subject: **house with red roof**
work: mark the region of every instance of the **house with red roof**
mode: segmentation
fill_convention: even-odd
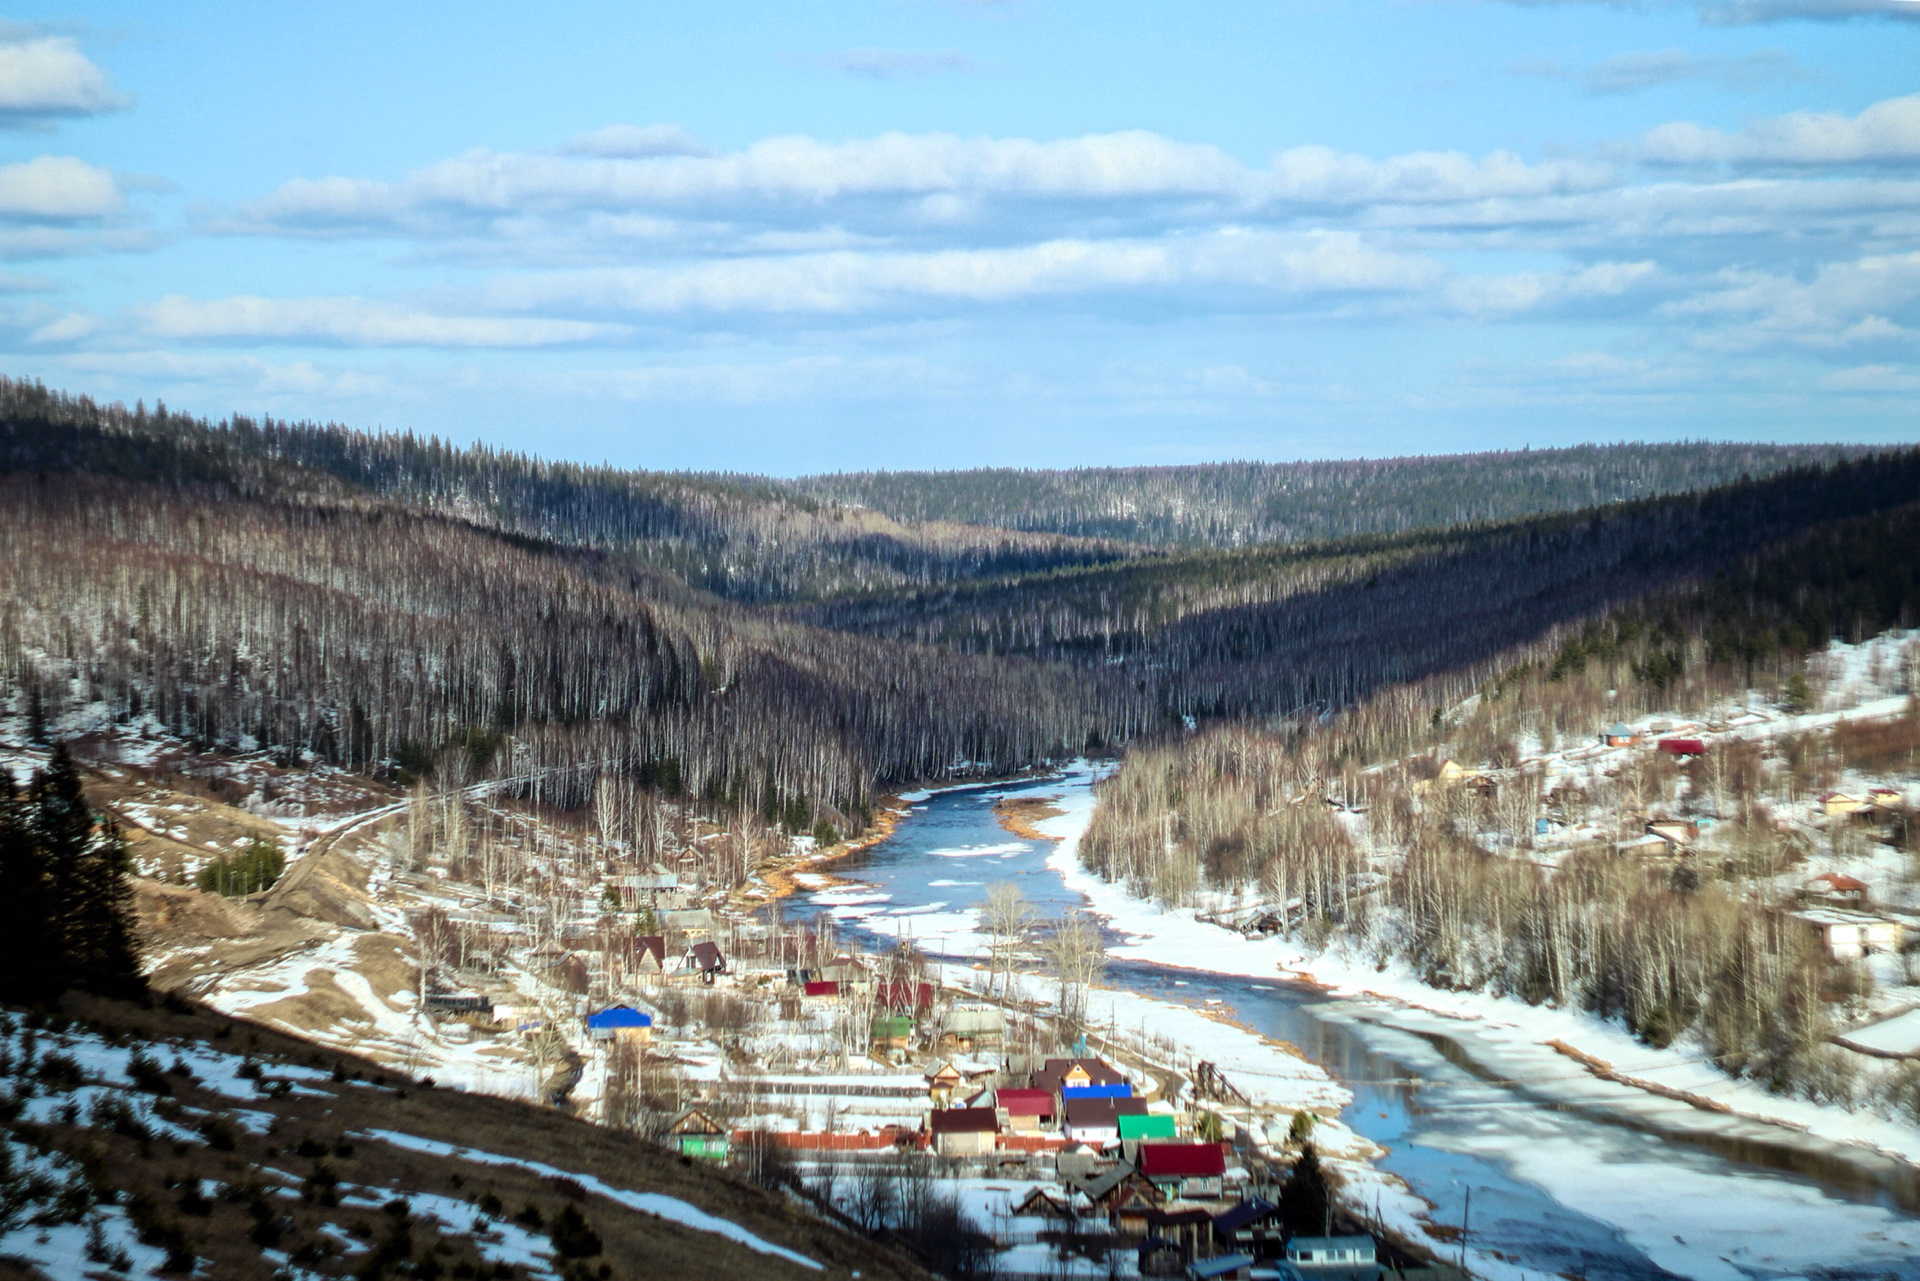
[[[1059,1120],[1056,1096],[1050,1091],[1039,1089],[1003,1089],[995,1091],[995,1105],[1006,1117],[1007,1128],[1015,1133],[1039,1133],[1057,1129]]]
[[[1139,1148],[1137,1167],[1141,1175],[1150,1181],[1166,1195],[1189,1199],[1218,1199],[1223,1193],[1225,1166],[1224,1152],[1218,1143],[1200,1142],[1183,1143],[1143,1142]]]

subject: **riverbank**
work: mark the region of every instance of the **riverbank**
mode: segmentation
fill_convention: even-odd
[[[911,803],[900,797],[883,797],[876,808],[872,822],[867,831],[853,840],[838,843],[823,850],[814,846],[810,837],[795,838],[797,848],[788,854],[762,865],[748,882],[730,894],[727,901],[731,910],[750,911],[782,900],[803,888],[795,878],[804,875],[816,875],[831,880],[830,865],[877,845],[890,838],[898,824],[911,810]]]
[[[1562,1108],[1600,1115],[1639,1130],[1729,1153],[1746,1147],[1775,1149],[1782,1169],[1851,1166],[1850,1177],[1826,1179],[1827,1184],[1879,1184],[1894,1203],[1920,1205],[1920,1183],[1910,1162],[1920,1151],[1920,1129],[1829,1106],[1774,1096],[1678,1049],[1654,1050],[1598,1018],[1475,993],[1440,992],[1399,970],[1350,953],[1314,953],[1276,939],[1250,939],[1134,897],[1079,866],[1078,843],[1092,816],[1091,788],[1057,797],[1063,813],[1039,826],[1056,845],[1047,865],[1121,936],[1109,954],[1166,967],[1247,978],[1307,983],[1340,999],[1349,1018],[1451,1047],[1494,1084]],[[1520,1139],[1495,1128],[1480,1138],[1459,1138],[1457,1150],[1496,1156],[1519,1176],[1613,1224],[1656,1264],[1682,1275],[1737,1280],[1750,1274],[1726,1260],[1719,1245],[1688,1244],[1688,1224],[1750,1224],[1749,1263],[1793,1271],[1834,1256],[1835,1224],[1843,1220],[1863,1262],[1920,1258],[1920,1222],[1887,1206],[1824,1200],[1820,1215],[1783,1213],[1780,1203],[1747,1198],[1726,1180],[1697,1179],[1667,1163],[1649,1162],[1644,1178],[1599,1180],[1593,1158],[1569,1146]],[[1468,1266],[1478,1274],[1497,1275],[1507,1266],[1499,1259],[1470,1250]],[[1571,1061],[1564,1048],[1576,1049],[1593,1063]]]

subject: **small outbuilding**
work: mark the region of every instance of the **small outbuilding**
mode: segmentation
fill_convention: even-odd
[[[1632,746],[1639,741],[1639,736],[1632,727],[1623,722],[1617,722],[1607,729],[1602,737],[1605,745],[1612,747]]]
[[[729,1154],[730,1146],[728,1131],[705,1113],[696,1109],[689,1109],[668,1126],[667,1135],[681,1155],[703,1159],[725,1160]]]

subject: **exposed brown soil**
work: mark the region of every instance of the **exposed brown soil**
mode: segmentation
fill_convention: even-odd
[[[1005,797],[994,804],[993,811],[1001,826],[1014,835],[1031,840],[1054,841],[1059,839],[1039,829],[1038,823],[1065,813],[1055,803],[1056,797],[1022,797]]]

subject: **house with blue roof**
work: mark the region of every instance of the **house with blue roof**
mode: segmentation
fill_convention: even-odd
[[[650,1040],[653,1019],[651,1014],[626,1005],[614,1005],[588,1015],[587,1024],[590,1038],[596,1041],[618,1040],[644,1044]]]

